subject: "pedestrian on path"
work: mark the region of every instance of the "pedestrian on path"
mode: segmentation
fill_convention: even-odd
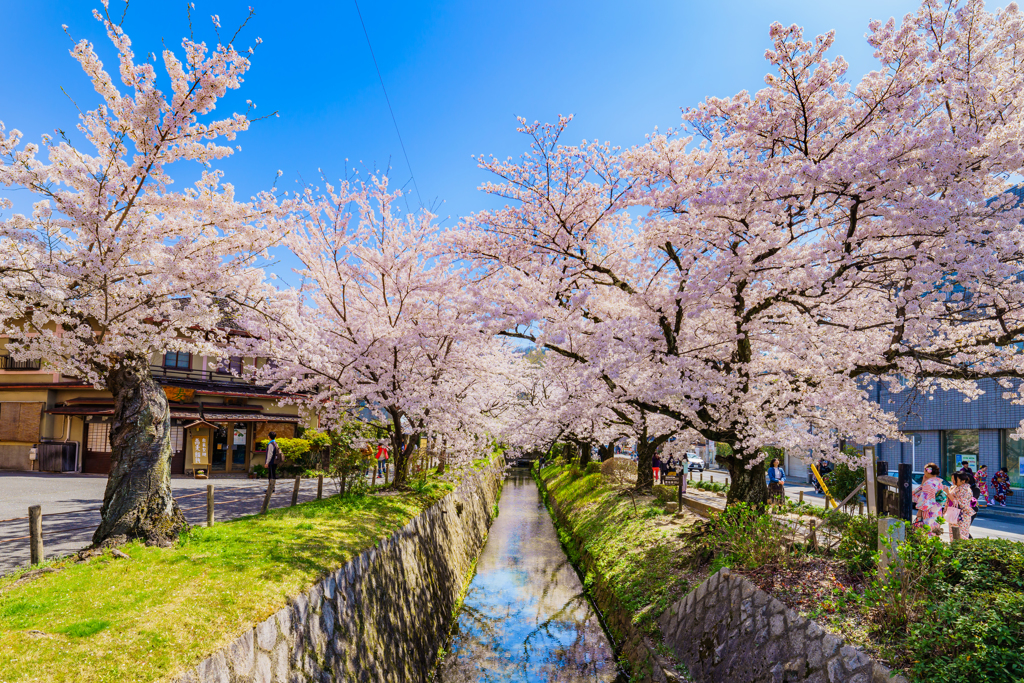
[[[283,460],[283,454],[280,447],[276,441],[277,436],[275,432],[269,432],[269,442],[267,448],[266,462],[268,471],[268,479],[272,481],[277,479],[277,467]]]
[[[975,478],[979,491],[979,505],[986,506],[992,503],[988,483],[988,469],[987,465],[981,465],[976,473]]]
[[[950,488],[946,510],[944,514],[950,526],[950,540],[953,540],[952,530],[954,526],[958,527],[960,532],[960,540],[969,538],[972,519],[975,513],[974,507],[975,501],[968,474],[961,472],[957,472],[952,475],[953,482]]]
[[[386,469],[389,456],[388,450],[383,443],[380,443],[378,449],[376,456],[377,462],[377,475],[382,477]]]
[[[1006,467],[1002,467],[992,478],[992,484],[994,491],[995,503],[1002,507],[1006,506],[1006,497],[1013,494],[1010,487],[1008,471]]]
[[[940,470],[938,465],[934,463],[928,463],[924,468],[922,484],[913,495],[913,499],[917,506],[917,520],[914,525],[926,529],[931,536],[941,536],[939,520],[946,507],[947,494],[943,485],[943,481],[939,475]]]
[[[652,458],[652,463],[654,483],[659,484],[661,483],[661,474],[664,467],[659,454],[655,453]]]
[[[768,470],[769,490],[769,499],[773,504],[782,505],[785,503],[785,492],[784,487],[786,475],[779,458],[774,458],[771,462],[770,466]]]

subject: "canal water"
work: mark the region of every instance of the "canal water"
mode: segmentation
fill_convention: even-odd
[[[506,479],[499,503],[499,516],[492,525],[465,600],[458,616],[447,656],[441,664],[435,681],[442,683],[513,682],[549,682],[568,683],[625,681],[617,669],[614,652],[589,601],[584,597],[583,586],[560,545],[557,533],[528,469],[514,468]]]

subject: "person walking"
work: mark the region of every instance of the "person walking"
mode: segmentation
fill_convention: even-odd
[[[663,464],[659,454],[655,453],[652,458],[652,464],[654,479],[654,483],[659,484],[661,483],[661,479],[663,468]]]
[[[917,519],[915,526],[919,525],[927,530],[930,536],[941,536],[941,528],[938,521],[946,506],[947,494],[943,485],[943,481],[939,475],[940,470],[938,465],[934,463],[929,463],[924,468],[922,484],[913,494],[913,499],[917,506]]]
[[[953,540],[953,529],[955,525],[959,529],[959,538],[963,540],[969,538],[971,522],[975,513],[975,499],[969,478],[965,472],[955,472],[952,477],[954,485],[950,486],[945,516],[950,526],[950,540]]]
[[[378,448],[376,455],[377,465],[377,476],[383,476],[386,469],[389,455],[388,450],[382,442],[380,442]]]
[[[1013,494],[1010,487],[1008,471],[1006,467],[1002,467],[992,478],[992,485],[994,492],[995,503],[1002,507],[1006,506],[1006,497]]]
[[[784,487],[786,474],[784,469],[781,465],[779,458],[774,458],[771,462],[768,471],[768,478],[769,500],[776,505],[784,505],[785,501],[785,494]]]
[[[981,465],[975,475],[976,482],[980,495],[978,496],[979,504],[984,507],[992,503],[988,485],[988,469],[987,465]]]
[[[273,482],[277,477],[277,467],[283,460],[283,454],[279,445],[276,441],[277,436],[275,432],[269,432],[269,442],[267,447],[266,464],[268,471],[268,479]]]

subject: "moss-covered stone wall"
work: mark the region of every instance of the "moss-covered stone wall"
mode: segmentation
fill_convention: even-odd
[[[288,605],[176,679],[178,683],[257,683],[370,681],[391,682],[426,682],[447,637],[453,615],[490,527],[503,480],[503,464],[495,464],[465,479],[458,488],[390,537],[333,572],[306,592],[292,598]]]

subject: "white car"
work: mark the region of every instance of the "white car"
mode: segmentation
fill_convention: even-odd
[[[701,457],[695,453],[687,453],[685,457],[686,459],[688,471],[691,472],[695,470],[699,472],[703,472],[706,466]]]

